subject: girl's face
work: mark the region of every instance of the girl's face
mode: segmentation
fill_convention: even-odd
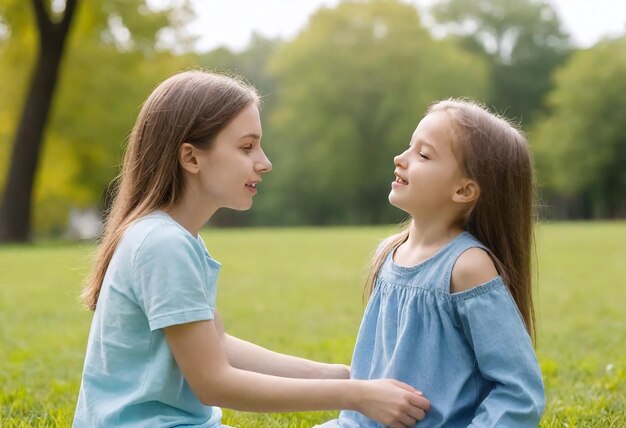
[[[256,185],[261,182],[261,175],[272,170],[272,165],[261,147],[262,128],[258,109],[253,103],[246,107],[219,133],[210,149],[206,150],[200,150],[198,156],[199,172],[196,178],[197,188],[201,192],[197,196],[201,198],[213,208],[228,208],[240,210],[246,210],[252,206],[252,198],[257,192]]]
[[[446,112],[434,112],[427,115],[421,120],[412,136],[409,147],[402,153],[394,158],[396,180],[392,182],[392,188],[388,198],[391,204],[403,210],[414,217],[424,213],[428,214],[437,213],[444,209],[452,207],[452,197],[458,188],[462,175],[452,147],[453,137],[452,124]]]

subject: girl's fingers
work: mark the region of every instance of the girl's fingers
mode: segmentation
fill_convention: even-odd
[[[400,421],[403,425],[407,427],[411,427],[415,425],[417,421],[413,418],[412,417],[407,415],[403,415],[400,419]]]
[[[430,402],[422,395],[412,395],[409,399],[410,404],[411,404],[422,410],[426,411],[430,410]]]
[[[424,419],[425,415],[425,411],[419,408],[411,408],[408,413],[410,417],[411,417],[417,421],[420,421]]]
[[[417,393],[415,394],[423,395],[423,393],[412,386],[403,382],[395,380],[392,380],[396,385],[410,392]]]

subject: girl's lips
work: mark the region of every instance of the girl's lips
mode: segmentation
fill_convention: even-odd
[[[258,183],[254,182],[250,182],[252,183],[246,183],[245,185],[246,189],[252,193],[252,194],[256,194],[257,193],[257,189],[256,188]]]
[[[391,184],[392,189],[398,189],[402,187],[407,186],[409,183],[398,175],[399,174],[395,174],[396,178]]]
[[[408,182],[396,174],[396,178],[392,183],[392,185],[401,186],[408,185]]]
[[[396,183],[405,185],[409,184],[407,180],[400,174],[399,174],[396,169],[394,172],[395,180]]]

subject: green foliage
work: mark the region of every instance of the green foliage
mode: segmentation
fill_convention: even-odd
[[[389,208],[385,197],[392,179],[393,156],[403,150],[428,104],[437,99],[453,96],[471,96],[481,98],[487,87],[486,69],[482,61],[462,51],[449,42],[435,42],[421,24],[416,10],[413,6],[397,1],[372,1],[368,2],[344,2],[335,8],[319,10],[296,39],[284,45],[273,59],[270,71],[279,83],[277,89],[278,104],[269,118],[273,141],[267,142],[267,149],[274,162],[274,171],[266,178],[268,196],[259,202],[258,211],[274,222],[299,223],[375,223],[397,218],[397,213]]]
[[[623,95],[626,91],[626,37],[598,44],[592,48],[575,53],[567,64],[556,74],[554,90],[548,98],[549,113],[538,124],[532,133],[531,138],[536,154],[539,171],[539,180],[547,190],[567,195],[577,195],[587,199],[592,216],[598,217],[618,217],[626,214],[626,145],[623,125],[626,121],[626,100]]]
[[[131,129],[141,103],[156,84],[171,73],[196,65],[195,59],[188,55],[174,55],[164,50],[163,31],[167,31],[170,41],[180,47],[188,46],[191,40],[183,26],[191,17],[188,1],[176,1],[164,9],[149,9],[145,0],[82,0],[79,4],[61,70],[58,90],[54,101],[35,185],[34,217],[36,233],[58,234],[66,227],[68,210],[73,206],[82,207],[97,205],[102,197],[103,190],[117,173],[125,140]],[[11,2],[0,12],[12,30],[10,36],[0,47],[0,186],[4,183],[16,125],[21,110],[37,44],[34,16],[30,7],[25,7],[24,2]]]
[[[361,300],[363,282],[371,253],[378,241],[394,231],[389,227],[370,228],[330,228],[205,230],[202,234],[214,257],[223,263],[217,300],[221,315],[229,333],[278,351],[323,361],[349,363],[363,308]],[[538,231],[538,354],[547,391],[547,409],[540,428],[589,427],[618,427],[626,416],[626,356],[622,350],[626,339],[626,320],[622,309],[626,294],[623,260],[626,256],[626,223],[554,223],[541,226]],[[7,428],[69,426],[74,412],[91,315],[80,309],[77,297],[93,246],[89,244],[52,244],[0,247],[0,362],[0,425]],[[308,427],[334,417],[337,412],[319,412],[261,415],[225,410],[224,423],[242,427]]]
[[[282,40],[278,39],[269,39],[254,33],[248,46],[244,51],[237,53],[231,51],[225,48],[219,48],[213,51],[200,55],[198,61],[200,66],[235,73],[245,77],[258,91],[263,98],[263,102],[262,107],[264,115],[268,115],[268,100],[271,107],[275,102],[275,95],[277,84],[276,80],[267,73],[268,63],[282,44]]]
[[[435,41],[423,26],[413,5],[399,0],[342,1],[337,7],[320,9],[293,41],[270,40],[256,35],[247,49],[236,53],[224,48],[203,54],[183,53],[193,40],[185,25],[192,16],[191,0],[156,2],[145,0],[80,0],[47,130],[35,186],[34,220],[36,236],[61,234],[66,227],[69,208],[100,205],[104,189],[117,174],[125,142],[143,100],[160,80],[179,70],[199,66],[241,73],[263,94],[264,147],[275,167],[263,180],[256,209],[245,213],[224,212],[215,217],[215,224],[330,224],[383,223],[398,220],[401,215],[385,202],[393,172],[393,156],[403,150],[429,102],[452,96],[469,96],[488,103],[509,116],[522,118],[525,127],[539,115],[543,121],[532,132],[545,198],[552,204],[582,206],[574,215],[615,217],[626,215],[623,199],[626,161],[618,124],[624,122],[623,86],[624,42],[609,42],[578,53],[556,77],[557,87],[547,104],[542,104],[553,83],[553,71],[569,53],[568,41],[553,10],[545,1],[523,0],[444,0],[433,9],[438,20],[457,36]],[[31,7],[23,0],[4,0],[0,6],[0,193],[4,186],[15,130],[22,107],[38,42]]]
[[[562,31],[559,17],[551,5],[543,0],[445,0],[436,4],[432,9],[435,17],[440,23],[445,24],[449,31],[461,38],[463,44],[469,51],[481,54],[489,59],[491,67],[491,84],[488,102],[510,117],[521,119],[525,125],[532,120],[540,108],[545,95],[552,87],[551,76],[553,70],[563,62],[567,56],[570,48],[567,34]]]
[[[28,82],[29,73],[27,68],[28,64],[28,59],[24,52],[32,51],[37,39],[36,29],[33,23],[34,18],[31,13],[29,7],[25,7],[24,2],[20,0],[5,0],[0,6],[0,19],[7,27],[8,35],[6,39],[0,41],[0,192],[3,191],[12,147],[13,138],[21,107],[26,94],[26,86]]]

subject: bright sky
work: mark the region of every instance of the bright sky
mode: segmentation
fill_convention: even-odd
[[[292,38],[306,25],[309,15],[322,6],[334,7],[340,0],[196,0],[199,18],[191,30],[200,34],[199,49],[210,50],[222,45],[234,50],[241,50],[245,48],[253,31],[268,37]],[[573,42],[580,47],[589,47],[605,36],[617,36],[626,33],[626,0],[549,0],[555,7],[560,16],[565,28],[572,36]],[[431,4],[434,0],[411,0],[419,6]]]

